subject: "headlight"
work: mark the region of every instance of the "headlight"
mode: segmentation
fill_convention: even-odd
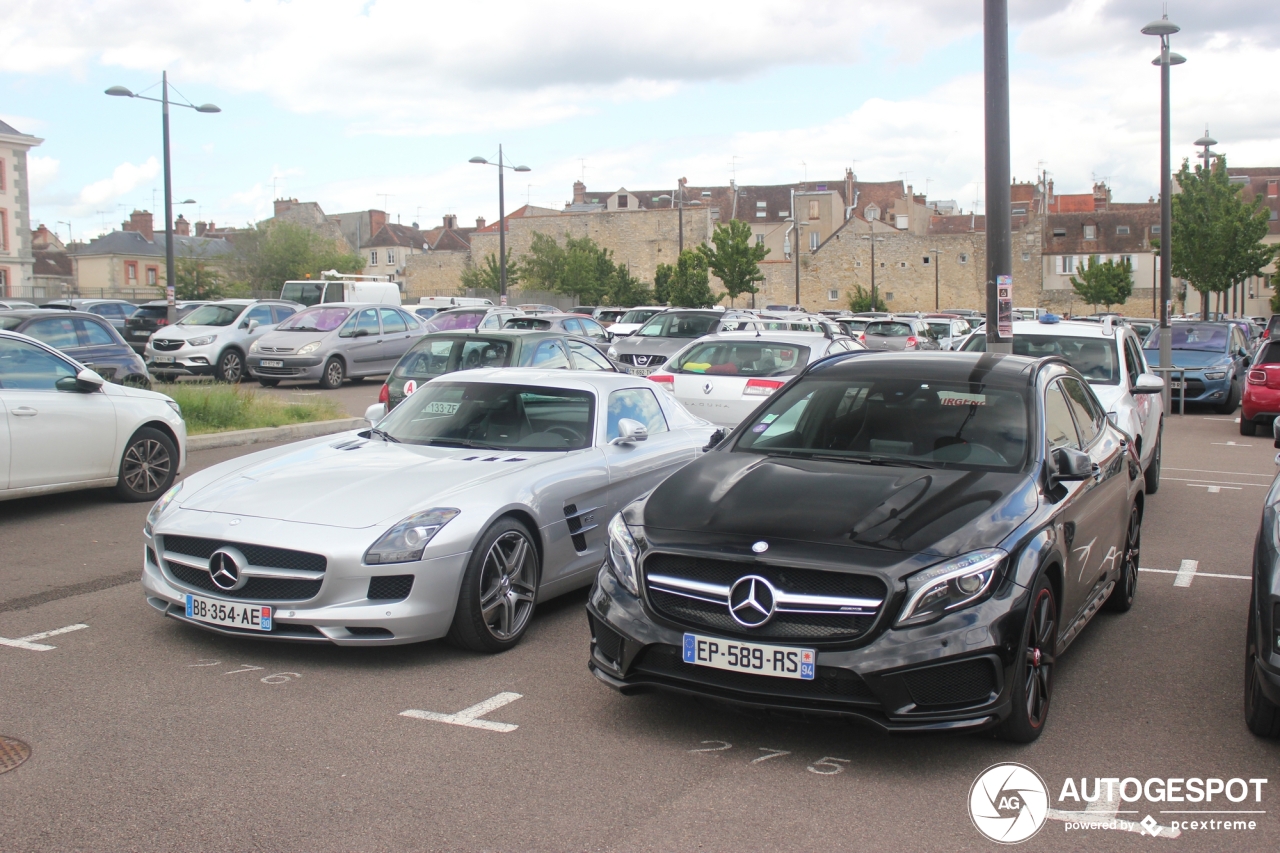
[[[1226,370],[1206,370],[1203,375],[1204,375],[1205,379],[1212,380],[1218,380],[1223,379],[1226,375]]]
[[[180,418],[182,414],[179,403],[171,399],[166,398],[165,402]]]
[[[173,486],[155,503],[147,515],[143,530],[149,536],[153,534],[154,527],[183,487],[184,483],[180,482]]]
[[[611,359],[618,359],[618,353],[616,347],[610,346],[607,351],[607,356]]]
[[[1009,555],[999,548],[976,551],[917,573],[907,578],[908,600],[894,627],[906,627],[925,623],[939,618],[944,614],[976,602],[990,590],[1001,564]]]
[[[614,516],[608,525],[609,543],[609,563],[614,574],[627,590],[638,596],[638,575],[637,566],[639,555],[639,547],[620,513]]]
[[[205,346],[213,343],[216,339],[216,335],[209,335],[188,339],[187,344],[194,347]]]
[[[436,508],[411,515],[392,527],[370,547],[364,556],[364,563],[371,565],[412,562],[419,560],[426,546],[441,528],[461,512],[456,508]]]
[[[315,341],[304,345],[297,350],[297,355],[306,355],[314,352],[320,348],[323,343],[320,341]]]
[[[249,351],[251,353],[255,353],[259,351],[260,347],[259,348],[260,341],[256,340],[250,344]]]

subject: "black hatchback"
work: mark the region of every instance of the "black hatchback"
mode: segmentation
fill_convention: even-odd
[[[155,331],[168,325],[168,305],[166,300],[156,300],[142,304],[125,322],[123,336],[131,348],[139,354],[144,354],[147,343]],[[207,301],[184,300],[175,302],[176,319],[181,319]]]
[[[1039,737],[1049,713],[1056,659],[1100,609],[1129,610],[1135,595],[1144,494],[1138,460],[1125,434],[1112,425],[1084,379],[1062,360],[987,354],[886,354],[857,352],[818,361],[776,393],[716,446],[616,515],[608,524],[608,558],[589,597],[590,671],[623,693],[655,689],[694,694],[748,706],[843,716],[897,731],[963,731],[997,727],[1003,738],[1025,743]]]
[[[124,341],[109,321],[101,316],[84,312],[55,309],[0,311],[0,329],[25,334],[59,350],[93,370],[109,382],[143,388],[150,388],[151,378],[143,361]]]

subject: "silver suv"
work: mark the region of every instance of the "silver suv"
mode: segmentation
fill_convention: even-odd
[[[166,379],[184,375],[209,376],[228,382],[240,382],[245,376],[245,358],[251,344],[263,335],[273,330],[277,324],[302,308],[300,304],[281,300],[227,299],[202,305],[171,326],[161,328],[148,341],[144,355],[148,367],[153,375]]]

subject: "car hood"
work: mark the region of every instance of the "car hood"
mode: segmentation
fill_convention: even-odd
[[[309,343],[318,341],[323,343],[335,330],[329,332],[311,331],[287,331],[273,330],[261,336],[257,342],[259,347],[284,348],[296,350]]]
[[[644,525],[662,539],[661,530],[697,532],[702,535],[798,541],[825,546],[843,546],[901,553],[926,553],[945,557],[999,544],[1039,506],[1035,484],[1028,474],[887,467],[844,462],[766,456],[724,451],[709,453],[672,475],[656,489],[645,505]]]
[[[1224,351],[1208,352],[1189,350],[1175,350],[1171,354],[1172,366],[1193,369],[1198,369],[1221,363],[1225,365],[1230,363],[1230,358]],[[1159,351],[1147,350],[1147,356],[1149,361],[1155,364],[1159,363]]]
[[[303,443],[283,453],[271,454],[246,466],[234,460],[196,476],[201,480],[195,491],[180,496],[181,508],[343,528],[366,528],[382,522],[395,521],[419,509],[442,504],[461,491],[482,484],[492,491],[496,480],[563,457],[563,453],[499,451],[431,447],[391,443],[350,433],[320,441]]]
[[[236,325],[222,326],[210,326],[176,325],[163,327],[154,334],[153,339],[166,340],[182,340],[209,335],[227,334],[235,329]]]

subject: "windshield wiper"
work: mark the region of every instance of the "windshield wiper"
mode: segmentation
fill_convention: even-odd
[[[940,466],[920,462],[896,458],[876,457],[847,456],[836,454],[823,453],[819,451],[808,451],[780,449],[767,451],[766,455],[813,459],[824,461],[852,462],[857,464],[876,465],[890,467],[908,467],[937,470]]]
[[[470,448],[498,450],[506,450],[511,449],[502,446],[477,442],[466,439],[434,437],[426,440],[426,444],[431,445],[452,446]]]
[[[385,441],[393,443],[401,443],[400,440],[389,433],[375,427],[370,427],[368,431],[371,437],[376,436],[381,438]]]

